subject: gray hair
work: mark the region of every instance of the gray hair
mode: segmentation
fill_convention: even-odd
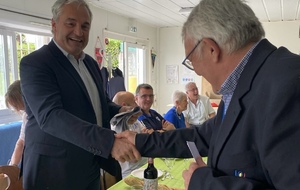
[[[261,24],[251,8],[246,4],[244,0],[202,0],[192,11],[187,20],[184,24],[182,31],[182,37],[184,41],[187,37],[195,41],[196,43],[203,38],[210,38],[213,40],[223,49],[229,54],[230,54],[245,46],[247,44],[251,42],[256,42],[263,38],[265,34],[264,30]]]
[[[149,84],[143,83],[144,84],[139,84],[136,89],[135,94],[138,95],[140,91],[140,89],[144,88],[149,90],[149,89],[153,91],[153,87]]]
[[[57,21],[59,17],[61,14],[63,6],[67,4],[78,3],[79,6],[81,6],[81,5],[86,7],[90,16],[90,17],[92,21],[92,13],[88,5],[85,0],[57,0],[52,7],[53,20]]]
[[[196,83],[194,82],[188,82],[185,86],[185,90],[188,91],[190,86],[193,85],[195,85],[197,87]]]
[[[181,102],[184,96],[185,98],[187,96],[186,93],[182,92],[183,91],[175,90],[177,91],[173,92],[172,97],[173,103],[175,106],[176,102],[177,101]]]

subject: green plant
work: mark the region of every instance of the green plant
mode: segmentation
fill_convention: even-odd
[[[110,38],[108,39],[109,41],[108,45],[106,45],[106,59],[107,59],[109,55],[110,56],[112,64],[113,69],[114,68],[119,66],[119,56],[121,49],[121,45],[122,41],[121,40],[111,39]],[[107,66],[107,62],[106,61],[106,66]],[[109,60],[105,60],[107,61]]]

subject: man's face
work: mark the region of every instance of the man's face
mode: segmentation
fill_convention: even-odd
[[[139,106],[140,106],[142,110],[147,111],[151,108],[152,104],[153,104],[154,98],[153,90],[149,89],[141,88],[139,92],[136,96],[136,101],[138,105]]]
[[[56,21],[52,19],[52,28],[54,39],[58,45],[62,48],[67,52],[72,55],[77,59],[80,58],[81,55],[88,42],[91,23],[91,19],[89,14],[87,8],[83,6],[80,6],[76,3],[72,3],[70,4],[66,4],[62,9],[61,14]]]
[[[194,84],[190,84],[192,85],[189,85],[186,92],[189,99],[192,100],[197,100],[198,98],[199,93],[198,90],[197,86]]]

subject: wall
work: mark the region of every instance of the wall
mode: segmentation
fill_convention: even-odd
[[[176,90],[180,90],[184,91],[184,84],[180,83],[180,78],[185,76],[185,71],[186,69],[181,63],[185,57],[184,48],[181,37],[181,27],[175,27],[173,28],[161,28],[159,40],[160,40],[159,46],[160,50],[159,55],[160,55],[159,72],[159,87],[158,85],[159,92],[156,98],[157,104],[157,111],[160,113],[166,113],[171,107],[167,105],[172,103],[171,98],[172,93]],[[281,46],[285,46],[292,52],[298,54],[300,53],[300,44],[299,31],[300,21],[290,21],[286,22],[282,22],[262,23],[266,33],[266,38],[277,47]],[[177,65],[179,69],[179,83],[175,84],[166,84],[166,65]],[[196,82],[201,91],[201,84],[202,82],[201,77],[195,77]],[[195,74],[191,74],[191,76],[195,76]]]

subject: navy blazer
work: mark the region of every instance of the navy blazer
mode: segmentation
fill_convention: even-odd
[[[110,128],[109,120],[119,111],[121,107],[111,102],[104,91],[99,67],[94,59],[88,55],[85,56],[84,62],[92,77],[97,87],[99,93],[102,109],[102,127],[97,126],[95,113],[85,85],[75,69],[63,53],[62,53],[52,40],[49,44],[23,58],[20,65],[21,86],[28,116],[28,121],[25,134],[25,145],[23,165],[23,185],[25,189],[87,189],[90,182],[99,178],[99,171],[100,166],[114,175],[115,169],[115,161],[111,156],[111,151],[114,141],[114,133]]]
[[[277,189],[300,190],[300,116],[300,56],[290,53],[285,47],[277,48],[264,39],[255,48],[241,75],[223,121],[222,120],[224,103],[221,102],[217,115],[204,123],[201,127],[193,129],[180,129],[163,133],[154,133],[150,135],[137,134],[136,139],[136,145],[142,156],[163,157],[191,157],[185,141],[195,141],[201,155],[208,156],[208,166],[195,170],[190,181],[189,190],[229,190]]]

